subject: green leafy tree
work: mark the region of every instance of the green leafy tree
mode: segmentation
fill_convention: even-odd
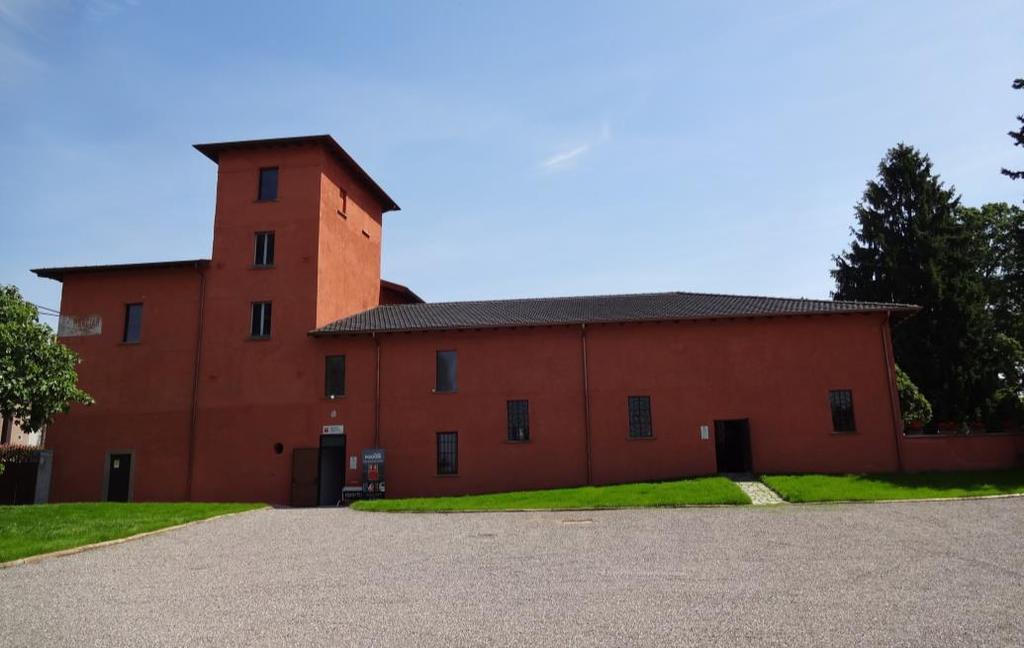
[[[5,430],[9,429],[11,421],[16,421],[25,431],[38,431],[58,413],[66,411],[73,402],[92,403],[91,397],[77,386],[76,365],[79,359],[73,351],[60,343],[50,328],[38,322],[37,308],[23,300],[18,290],[12,286],[0,286],[0,410]]]
[[[907,426],[916,423],[928,423],[932,418],[932,408],[931,404],[910,378],[900,367],[896,364],[896,380],[900,403],[903,421]]]
[[[1016,116],[1016,119],[1021,125],[1018,130],[1007,132],[1014,142],[1014,146],[1020,146],[1024,147],[1024,114]],[[1016,180],[1024,178],[1024,170],[1011,170],[1004,168],[1000,171],[1005,175]],[[1017,90],[1024,89],[1024,79],[1018,78],[1013,81],[1012,87]]]
[[[937,419],[962,421],[983,416],[999,383],[998,372],[992,365],[996,332],[992,315],[988,310],[986,287],[978,270],[980,258],[986,256],[986,240],[965,224],[955,188],[944,186],[927,155],[901,143],[888,151],[878,167],[878,178],[868,182],[861,201],[854,208],[857,222],[849,249],[834,258],[835,299],[844,299],[912,303],[922,306],[922,311],[893,328],[895,358],[931,402]]]
[[[986,288],[988,307],[998,331],[991,360],[1000,382],[987,407],[990,416],[999,422],[1024,420],[1024,323],[1024,209],[1004,203],[990,203],[978,208],[966,208],[962,210],[962,217],[966,225],[974,231],[983,248],[979,253],[979,271]]]
[[[960,217],[977,239],[976,250],[980,274],[986,289],[987,297],[998,330],[1024,342],[1024,209],[1005,203],[988,203],[979,208],[962,208]]]

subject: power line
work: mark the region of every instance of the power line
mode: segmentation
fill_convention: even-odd
[[[46,311],[50,314],[54,314],[59,315],[60,313],[59,309],[55,309],[48,307],[39,305],[31,302],[26,302],[35,307],[40,311]]]

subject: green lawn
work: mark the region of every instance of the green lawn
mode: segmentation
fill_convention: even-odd
[[[762,476],[761,480],[789,502],[851,501],[944,498],[1024,493],[1024,470],[1002,470],[994,471],[934,472],[910,474],[816,475],[782,475]]]
[[[0,506],[0,563],[23,557],[114,539],[223,514],[262,508],[264,504],[170,503],[74,503],[44,505]]]
[[[450,497],[368,500],[355,502],[352,507],[364,511],[394,511],[417,512],[506,510],[511,509],[559,509],[673,506],[710,504],[749,504],[750,500],[731,480],[720,477],[708,477],[667,482],[646,483],[514,492]]]

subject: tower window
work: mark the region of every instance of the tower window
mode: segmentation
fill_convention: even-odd
[[[325,397],[332,398],[345,395],[345,355],[326,356],[325,367]]]
[[[251,336],[257,338],[265,338],[270,336],[271,332],[271,320],[272,306],[271,302],[253,302],[251,313]]]
[[[255,244],[254,265],[259,266],[272,266],[274,263],[274,254],[275,234],[272,232],[257,232],[255,235]]]
[[[278,194],[278,167],[270,167],[259,169],[259,180],[258,201],[272,201],[277,200]]]

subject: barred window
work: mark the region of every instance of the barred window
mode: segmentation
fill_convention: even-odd
[[[834,432],[852,432],[856,431],[855,425],[853,401],[851,390],[833,390],[829,392],[829,398]]]
[[[437,435],[437,475],[454,475],[458,473],[458,443],[457,432],[439,432]]]
[[[327,356],[325,362],[325,396],[331,398],[345,395],[345,355],[334,355],[332,356]]]
[[[651,408],[649,396],[629,396],[628,401],[629,423],[629,438],[647,438],[653,436],[651,420]]]
[[[251,337],[269,337],[271,333],[271,302],[253,302],[251,313]]]
[[[528,400],[509,400],[507,403],[507,441],[529,441],[529,425]]]

